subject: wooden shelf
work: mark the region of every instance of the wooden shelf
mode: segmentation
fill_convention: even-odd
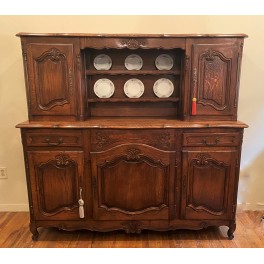
[[[100,102],[103,103],[107,102],[111,103],[122,102],[129,103],[146,102],[156,103],[163,102],[178,102],[179,100],[178,96],[177,98],[173,97],[175,98],[145,98],[147,99],[141,98],[103,98],[87,99],[87,102],[92,103],[96,103]]]
[[[179,75],[182,73],[178,70],[132,70],[134,71],[126,70],[86,70],[86,74],[89,75]]]

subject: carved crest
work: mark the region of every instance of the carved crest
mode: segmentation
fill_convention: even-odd
[[[70,157],[67,155],[59,155],[55,156],[56,165],[59,167],[65,167],[69,166],[71,161],[70,162]]]
[[[205,59],[208,61],[214,61],[215,58],[214,53],[212,49],[208,49],[205,54]]]
[[[202,153],[200,154],[198,154],[194,160],[195,160],[195,164],[199,166],[204,166],[208,165],[209,161],[207,160],[211,158],[212,157],[208,154]]]
[[[139,149],[135,148],[130,148],[132,149],[128,149],[127,152],[127,157],[126,155],[127,160],[138,160],[140,159],[140,155],[141,151]]]
[[[66,59],[66,55],[56,48],[53,48],[51,49],[47,51],[46,51],[39,56],[40,57],[35,58],[36,61],[41,62],[46,60],[47,59],[48,59],[56,63],[62,60],[64,60]]]
[[[141,40],[135,39],[128,39],[130,40],[125,40],[121,41],[121,44],[126,47],[130,49],[137,49],[145,45],[145,42]]]

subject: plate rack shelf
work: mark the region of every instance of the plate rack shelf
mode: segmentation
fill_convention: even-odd
[[[121,112],[126,109],[125,113],[130,116],[144,116],[145,108],[149,109],[149,103],[155,103],[155,111],[154,115],[160,116],[161,113],[165,113],[161,110],[167,108],[166,115],[177,117],[181,93],[180,89],[182,80],[182,76],[183,54],[180,49],[166,50],[162,49],[158,50],[154,49],[141,50],[117,49],[106,49],[100,50],[88,49],[84,51],[86,64],[85,73],[87,82],[87,102],[91,115],[96,111],[96,115],[102,105],[101,103],[115,103],[115,109],[119,109]],[[109,79],[114,85],[114,93],[107,98],[101,97],[96,94],[94,90],[95,83],[101,79]],[[125,83],[132,79],[138,79],[143,83],[144,91],[142,95],[137,98],[130,97],[124,92]],[[154,90],[154,84],[160,79],[164,79],[164,78],[169,80],[171,84],[170,88],[172,92],[170,94],[165,92],[163,97],[157,95]],[[130,55],[135,55],[140,57],[143,63],[137,70],[131,70],[127,69],[126,60]],[[158,70],[157,63],[157,58],[164,54],[170,57],[173,62],[172,68]],[[104,53],[108,59],[110,58],[111,67],[107,70],[101,69],[98,70],[95,64],[96,58],[103,55]],[[134,110],[136,106],[136,103],[141,103],[140,107],[141,109],[140,113]],[[109,109],[109,115],[114,115]],[[159,89],[163,89],[162,84],[161,84]],[[109,62],[105,66],[109,67]]]

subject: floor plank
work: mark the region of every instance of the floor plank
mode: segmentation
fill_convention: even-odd
[[[190,230],[179,230],[168,232],[158,232],[143,230],[140,235],[134,234],[127,234],[123,231],[107,232],[106,233],[92,232],[86,230],[70,231],[59,230],[55,228],[39,228],[40,236],[38,241],[32,241],[30,232],[28,227],[29,221],[29,213],[25,212],[0,212],[0,247],[3,248],[237,248],[264,248],[264,220],[261,221],[264,212],[256,211],[241,211],[237,213],[237,227],[235,233],[235,238],[229,241],[226,236],[228,228],[224,226],[218,228],[214,227],[209,227],[203,230],[194,231]]]

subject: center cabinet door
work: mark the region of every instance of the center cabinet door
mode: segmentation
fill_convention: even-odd
[[[169,209],[170,205],[173,201],[169,201],[169,193],[173,193],[173,189],[174,173],[174,166],[172,166],[175,156],[175,152],[167,151],[163,151],[146,145],[136,144],[128,144],[118,146],[102,152],[91,152],[94,204],[94,218],[101,220],[124,220],[151,219],[169,219]]]

